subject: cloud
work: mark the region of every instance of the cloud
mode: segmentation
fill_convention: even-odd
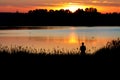
[[[81,0],[76,0],[78,1],[74,1],[75,3],[80,4],[88,5],[92,5],[95,6],[93,5],[98,6],[105,6],[116,7],[120,7],[120,1],[118,0],[83,0],[85,1]]]
[[[43,2],[40,2],[40,0],[39,1],[37,0],[33,1],[35,0],[32,0],[28,2],[27,1],[29,0],[24,0],[16,1],[14,2],[14,0],[11,0],[11,3],[10,0],[6,1],[8,0],[4,1],[6,0],[1,0],[0,2],[0,6],[7,6],[20,7],[26,7],[35,6],[48,7],[48,6],[51,7],[61,6],[62,4],[63,3],[58,3],[52,2],[54,3],[50,2],[45,2],[41,0]],[[23,1],[24,1],[24,2],[23,3]],[[13,2],[12,2],[12,1],[13,1]]]
[[[105,6],[116,7],[120,7],[120,0],[0,0],[0,6],[7,6],[22,7],[26,7],[35,6],[48,7],[49,6],[50,7],[54,7],[63,5],[65,3],[74,3],[82,5],[82,4],[85,5],[91,5],[95,6],[93,5],[98,6]]]
[[[87,4],[99,6],[103,6],[116,7],[120,7],[120,2],[113,2],[107,1],[103,0],[105,1],[93,1],[90,3],[85,3]]]

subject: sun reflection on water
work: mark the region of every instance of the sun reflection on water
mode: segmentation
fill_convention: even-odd
[[[68,42],[72,44],[76,43],[76,45],[79,41],[78,42],[78,37],[73,31],[71,34],[70,32],[69,41]]]

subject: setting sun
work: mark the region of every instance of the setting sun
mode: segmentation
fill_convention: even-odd
[[[64,7],[64,9],[68,9],[73,12],[75,12],[78,8],[83,9],[85,9],[85,6],[74,4],[70,3]]]

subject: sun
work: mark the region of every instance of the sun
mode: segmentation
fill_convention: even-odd
[[[70,11],[75,12],[79,7],[75,5],[72,5],[67,7],[64,9],[69,9]]]
[[[83,9],[85,9],[85,6],[72,4],[69,4],[65,6],[64,9],[68,9],[72,12],[75,12],[78,8]]]

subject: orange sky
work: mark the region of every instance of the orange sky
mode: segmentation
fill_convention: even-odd
[[[0,0],[0,12],[15,12],[17,11],[22,12],[26,12],[30,10],[36,9],[37,8],[52,9],[62,9],[60,8],[67,9],[71,9],[69,10],[74,11],[78,8],[82,8],[85,9],[87,7],[94,7],[98,9],[98,11],[103,13],[110,12],[120,12],[120,0]]]

